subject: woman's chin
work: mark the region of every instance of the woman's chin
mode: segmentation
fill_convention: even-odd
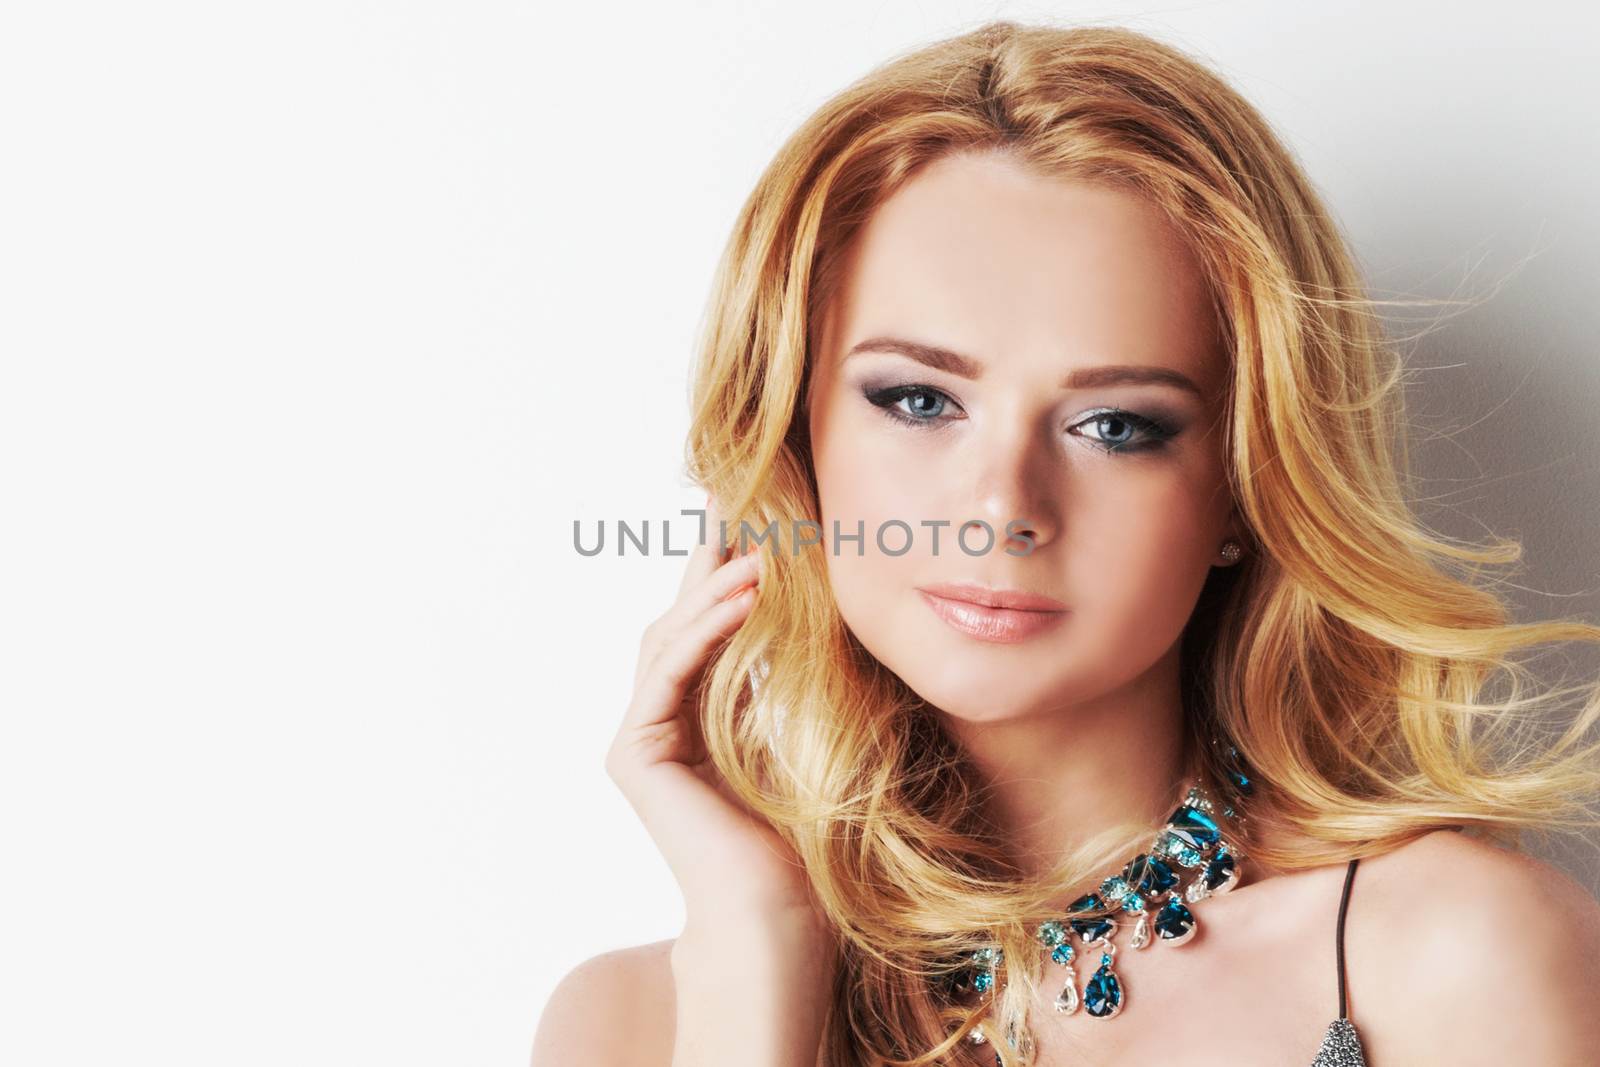
[[[913,675],[900,674],[919,695],[948,719],[974,726],[997,725],[1028,719],[1041,713],[1052,704],[1046,695],[1039,693],[1012,693],[1007,691],[1007,683],[1015,683],[1016,677],[985,676],[981,673],[969,672],[960,678],[957,685],[942,685],[931,679],[927,685],[917,686]]]

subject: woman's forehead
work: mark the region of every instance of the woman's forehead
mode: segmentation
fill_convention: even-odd
[[[1215,321],[1206,280],[1191,252],[1159,210],[1131,193],[1108,186],[1052,179],[1001,155],[947,157],[928,165],[881,205],[854,238],[824,323],[826,357],[835,364],[860,341],[873,336],[908,336],[988,360],[1029,360],[1049,374],[1068,364],[1157,364],[1180,369],[1212,392],[1222,385]]]

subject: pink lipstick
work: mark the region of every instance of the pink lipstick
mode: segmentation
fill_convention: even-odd
[[[934,613],[955,629],[980,640],[998,643],[1014,643],[1028,639],[1063,622],[1068,614],[1066,605],[1049,597],[1012,590],[990,588],[969,583],[941,583],[918,587],[919,591]]]

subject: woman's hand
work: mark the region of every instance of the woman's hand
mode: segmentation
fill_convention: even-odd
[[[639,815],[674,874],[684,895],[688,927],[735,925],[822,931],[823,925],[813,907],[808,880],[799,859],[768,823],[752,814],[729,793],[704,749],[694,697],[708,654],[747,619],[759,593],[760,545],[739,557],[724,560],[716,501],[707,501],[706,539],[690,555],[676,600],[668,610],[646,628],[641,643],[632,699],[605,759],[606,770]]]

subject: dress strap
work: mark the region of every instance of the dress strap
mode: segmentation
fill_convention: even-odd
[[[1347,1004],[1344,945],[1344,931],[1351,886],[1359,860],[1357,856],[1348,862],[1338,914],[1336,929],[1336,947],[1339,999],[1338,1016],[1341,1020],[1347,1017]]]

